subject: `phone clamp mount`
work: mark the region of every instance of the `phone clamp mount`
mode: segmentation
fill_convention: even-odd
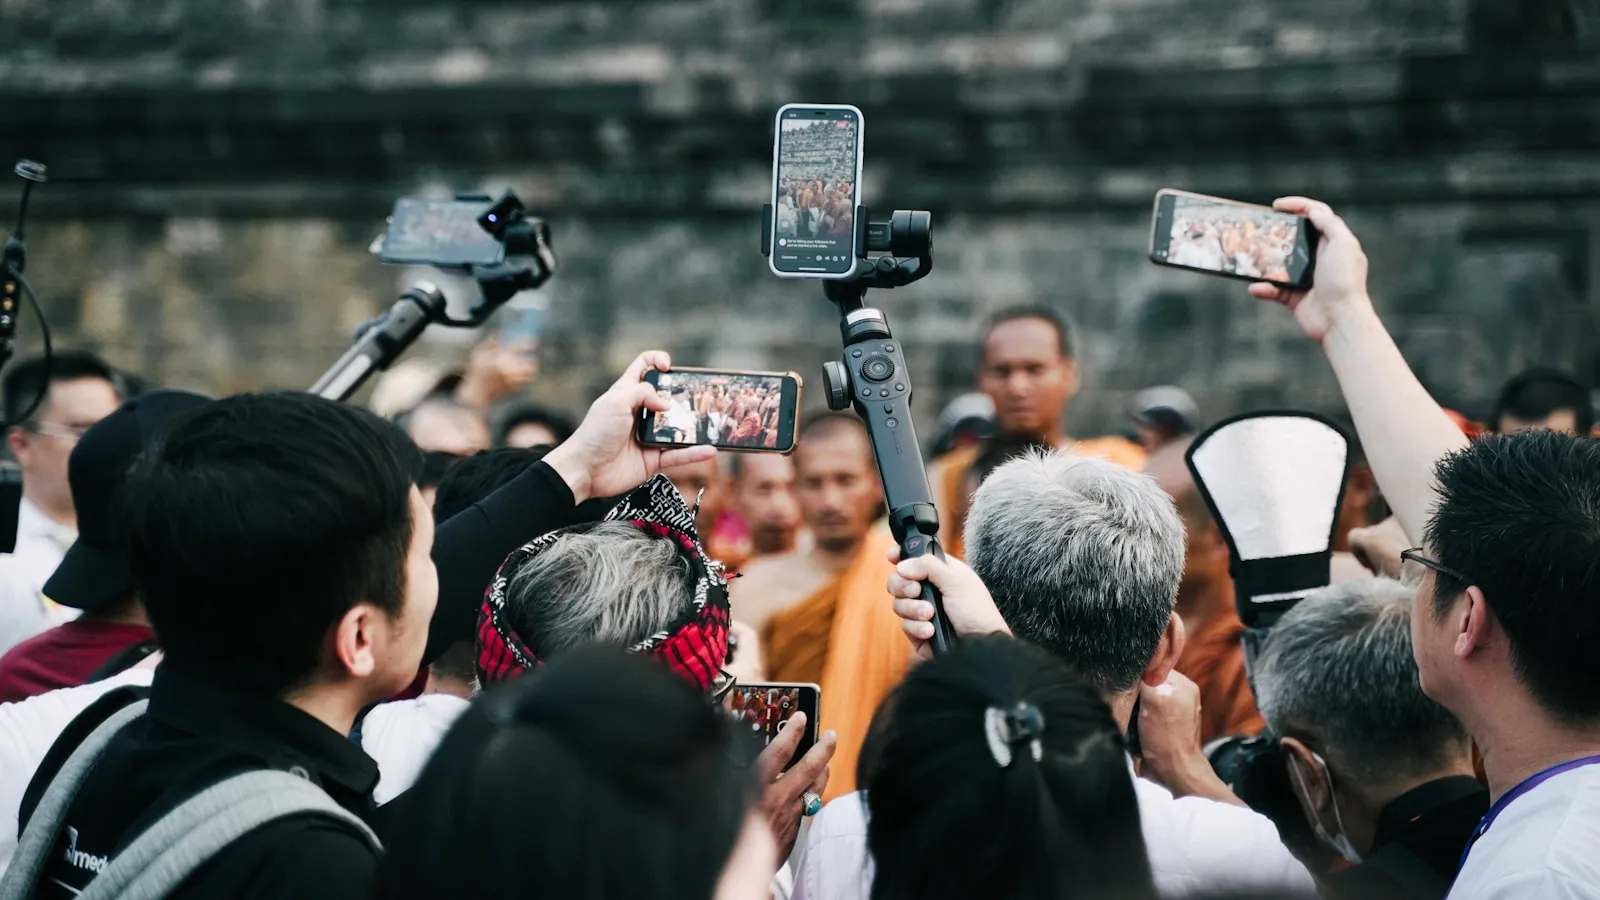
[[[311,392],[330,399],[345,401],[375,372],[386,369],[432,324],[463,328],[480,328],[496,310],[521,291],[537,289],[550,279],[558,265],[545,220],[527,216],[521,200],[509,189],[477,218],[478,225],[505,246],[507,261],[482,267],[436,266],[442,270],[470,274],[479,285],[479,296],[463,319],[449,317],[444,292],[431,281],[419,280],[408,286],[389,310],[358,327],[353,344],[313,385]],[[490,202],[488,195],[457,195],[456,200]]]
[[[840,310],[844,352],[841,360],[824,362],[823,377],[829,408],[838,412],[852,406],[865,423],[884,491],[890,527],[904,559],[929,554],[945,556],[937,538],[940,521],[931,496],[910,409],[912,389],[903,346],[894,339],[883,311],[864,305],[868,289],[894,289],[924,278],[932,270],[931,216],[929,212],[896,210],[886,222],[871,222],[867,206],[857,206],[855,222],[868,224],[856,229],[856,272],[850,278],[824,280],[824,296]],[[935,605],[933,649],[938,654],[953,648],[956,638],[944,613],[941,594],[930,584],[924,583],[921,594]],[[769,256],[772,247],[773,205],[764,205],[762,253]],[[871,252],[888,254],[872,259]]]

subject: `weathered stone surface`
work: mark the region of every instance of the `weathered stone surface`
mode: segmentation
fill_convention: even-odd
[[[971,383],[974,335],[989,312],[1014,303],[1050,302],[1071,314],[1081,327],[1087,390],[1073,408],[1076,430],[1117,429],[1132,391],[1162,381],[1189,387],[1209,418],[1256,406],[1338,406],[1332,375],[1280,311],[1255,304],[1238,284],[1159,269],[1145,261],[1150,195],[1168,185],[1262,201],[1290,191],[1325,196],[1346,212],[1371,255],[1373,290],[1412,362],[1445,401],[1476,410],[1510,369],[1544,361],[1600,378],[1593,260],[1600,203],[1600,61],[1562,16],[1595,16],[1594,3],[1493,0],[1013,0],[651,0],[627,3],[447,3],[442,0],[2,0],[0,25],[0,154],[29,154],[50,163],[55,179],[38,192],[28,268],[62,344],[90,344],[159,381],[215,391],[308,384],[340,353],[354,325],[389,304],[407,273],[382,267],[365,251],[395,195],[512,186],[551,223],[564,266],[554,282],[542,398],[579,409],[634,349],[663,344],[683,362],[799,369],[815,386],[818,364],[837,351],[836,320],[815,285],[775,280],[756,251],[756,217],[770,171],[770,112],[784,101],[854,101],[867,113],[866,199],[935,212],[937,267],[925,282],[878,298],[912,355],[920,419]],[[438,334],[425,352],[459,353],[461,334]]]

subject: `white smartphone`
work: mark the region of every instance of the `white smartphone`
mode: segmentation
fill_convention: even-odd
[[[780,277],[845,279],[856,271],[856,229],[866,225],[856,221],[863,156],[863,115],[852,105],[788,104],[779,109],[775,120],[772,191],[770,195],[774,212],[769,267]]]

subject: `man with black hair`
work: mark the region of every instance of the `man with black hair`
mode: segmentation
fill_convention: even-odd
[[[566,416],[549,408],[533,405],[524,405],[513,408],[502,420],[496,436],[495,446],[501,447],[524,448],[545,445],[554,446],[566,440],[573,431],[572,421]]]
[[[16,546],[12,554],[0,556],[0,652],[76,615],[48,600],[41,589],[77,536],[77,523],[68,476],[68,458],[80,437],[94,424],[118,408],[119,394],[115,372],[102,360],[84,351],[57,351],[47,369],[42,356],[19,361],[4,378],[2,393],[6,421],[12,424],[6,436],[8,448],[23,472],[23,499],[18,513]],[[25,421],[21,417],[43,392],[39,405]]]
[[[123,530],[115,500],[137,455],[156,440],[172,422],[210,402],[207,397],[180,391],[157,391],[128,402],[88,430],[70,454],[69,475],[80,534],[44,587],[47,594],[64,606],[82,611],[82,616],[27,639],[0,657],[0,703],[12,702],[52,690],[80,685],[114,674],[136,663],[155,648],[155,637],[137,592],[121,538]]]
[[[1594,428],[1595,412],[1590,392],[1573,377],[1558,370],[1546,368],[1533,368],[1520,373],[1506,382],[1497,400],[1494,419],[1494,431],[1503,434],[1512,434],[1535,429],[1545,429],[1587,436]]]
[[[489,497],[455,516],[437,531],[414,483],[420,455],[400,430],[362,410],[300,393],[222,399],[189,417],[136,468],[127,485],[130,557],[136,582],[166,656],[154,679],[147,712],[119,730],[82,780],[40,855],[45,867],[29,897],[68,898],[117,867],[129,839],[200,793],[237,774],[283,770],[315,784],[347,815],[370,818],[378,768],[348,736],[361,710],[402,690],[419,669],[472,629],[486,585],[511,549],[572,519],[576,501],[619,492],[667,467],[708,458],[710,447],[657,451],[634,445],[631,432],[640,409],[665,405],[640,378],[646,367],[671,368],[666,353],[644,353],[595,404],[574,437]],[[169,897],[354,897],[368,894],[377,857],[371,838],[352,823],[291,810],[229,843],[182,877]],[[18,818],[25,823],[47,812],[40,799],[86,734],[119,708],[108,695],[70,725],[36,773]],[[7,878],[27,869],[20,851]]]
[[[1420,584],[1411,617],[1412,646],[1423,691],[1459,718],[1479,749],[1493,804],[1475,831],[1450,894],[1455,900],[1539,897],[1600,898],[1600,699],[1600,662],[1592,649],[1600,634],[1600,441],[1552,430],[1484,436],[1472,442],[1420,384],[1378,316],[1367,291],[1367,258],[1349,227],[1325,204],[1297,196],[1277,200],[1276,209],[1309,217],[1320,234],[1315,288],[1293,292],[1265,283],[1251,284],[1251,295],[1288,306],[1305,335],[1320,343],[1341,386],[1379,485],[1403,530],[1418,547],[1405,551],[1402,578]]]
[[[1074,334],[1066,319],[1048,306],[1027,306],[1003,310],[992,318],[982,336],[979,386],[994,402],[995,435],[1023,439],[1077,454],[1102,457],[1131,470],[1140,469],[1146,456],[1139,446],[1121,436],[1079,440],[1066,435],[1066,408],[1080,388],[1080,371],[1075,357]],[[938,509],[947,511],[968,505],[969,470],[979,451],[971,447],[937,458],[929,465],[928,478]],[[940,539],[949,554],[960,556],[964,549],[963,533],[956,529],[941,530]]]

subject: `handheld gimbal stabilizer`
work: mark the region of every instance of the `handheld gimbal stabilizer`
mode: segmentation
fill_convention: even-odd
[[[904,559],[932,553],[944,558],[937,537],[939,518],[931,497],[910,410],[912,390],[903,347],[894,340],[884,312],[864,305],[866,290],[899,288],[925,277],[932,268],[931,219],[929,212],[896,210],[888,222],[870,222],[868,208],[858,205],[855,222],[869,224],[857,230],[857,272],[850,279],[824,281],[824,295],[840,309],[844,353],[841,361],[824,362],[823,373],[829,408],[838,411],[852,406],[866,424],[889,512],[889,522]],[[948,651],[955,643],[938,590],[925,582],[921,591],[935,606],[933,650]],[[763,253],[770,253],[773,206],[764,206]],[[871,252],[888,253],[873,260]]]
[[[522,202],[509,190],[478,217],[477,224],[505,246],[507,256],[520,258],[521,264],[508,261],[489,266],[468,268],[480,287],[480,296],[464,319],[449,318],[445,296],[435,283],[424,280],[412,283],[388,311],[358,328],[354,344],[312,387],[310,391],[326,398],[343,401],[356,391],[373,372],[384,370],[408,348],[429,324],[437,323],[452,327],[475,328],[483,325],[497,309],[520,291],[537,289],[553,275],[557,262],[550,243],[549,229],[543,219],[526,217]],[[460,196],[456,199],[490,201],[488,196]]]

